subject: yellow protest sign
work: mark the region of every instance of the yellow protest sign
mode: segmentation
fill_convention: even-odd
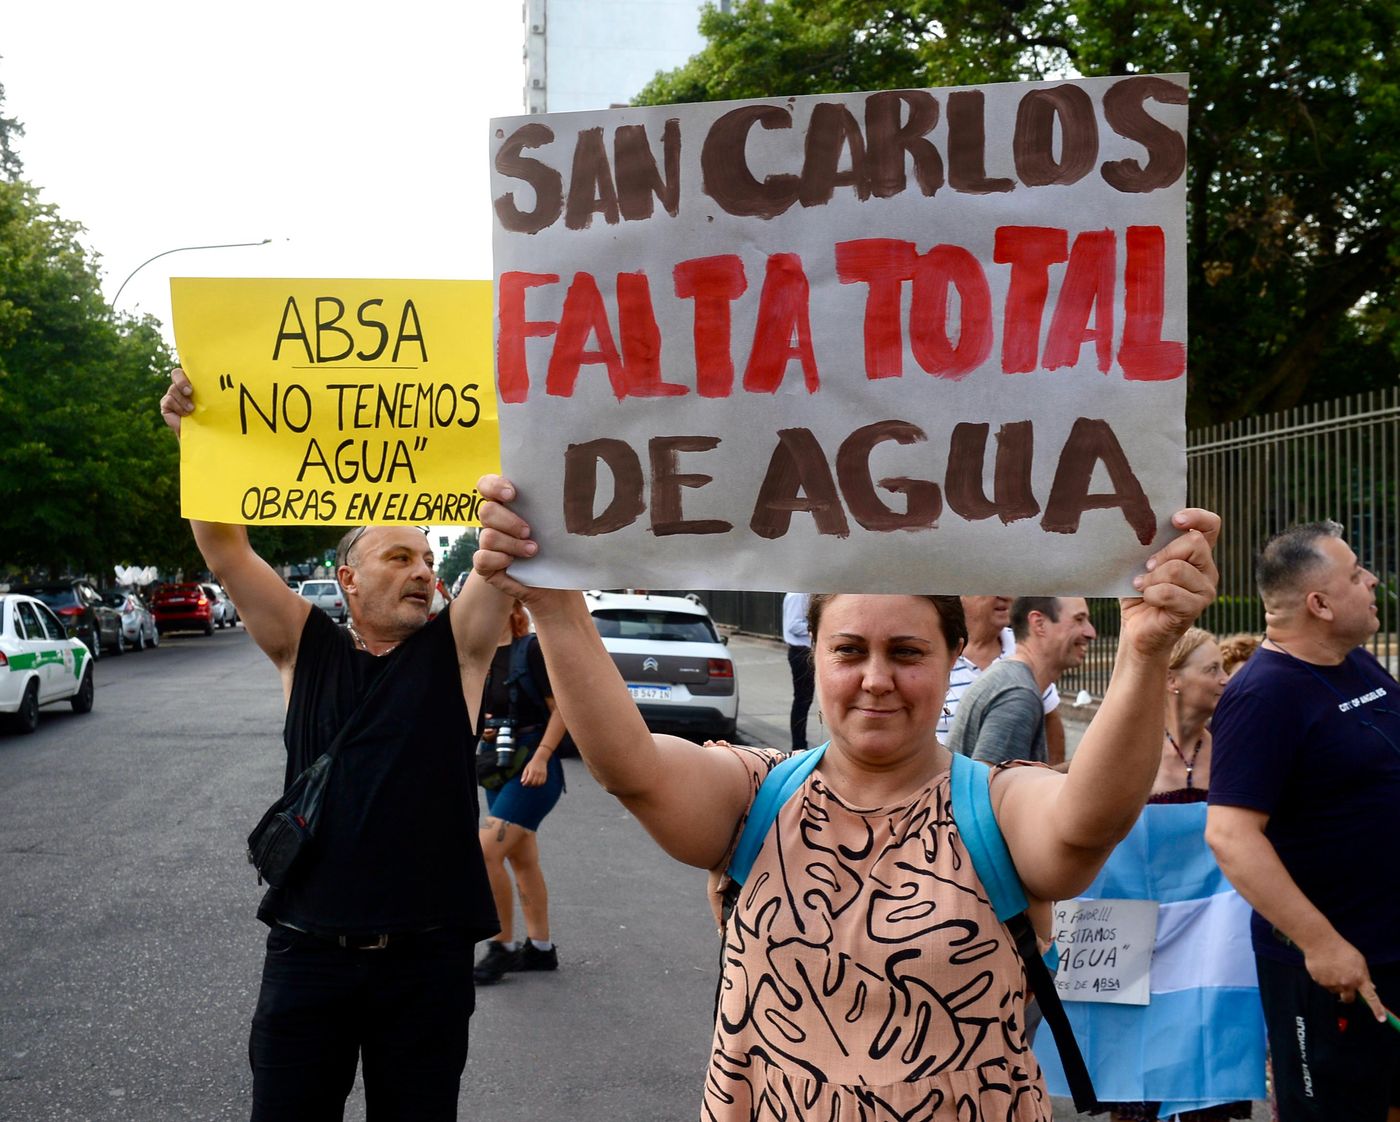
[[[187,518],[230,523],[416,524],[463,525],[476,523],[478,476],[499,469],[498,416],[492,365],[492,285],[485,281],[456,281],[173,278],[171,283],[174,330],[181,363],[195,388],[195,412],[181,423],[181,506]]]

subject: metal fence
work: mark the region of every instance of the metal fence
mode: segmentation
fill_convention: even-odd
[[[1224,525],[1216,556],[1221,571],[1220,596],[1202,617],[1202,625],[1221,635],[1263,632],[1263,612],[1253,585],[1253,555],[1268,537],[1294,522],[1332,519],[1340,523],[1363,564],[1377,575],[1380,629],[1369,646],[1396,674],[1400,623],[1400,387],[1192,431],[1188,436],[1188,502],[1219,512]],[[699,594],[717,620],[751,634],[781,636],[781,593],[714,591]],[[1117,601],[1096,599],[1089,604],[1101,639],[1093,644],[1083,666],[1060,680],[1061,693],[1072,699],[1081,689],[1101,697],[1110,675],[1118,626]]]

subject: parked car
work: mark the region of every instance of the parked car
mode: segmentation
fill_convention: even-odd
[[[703,605],[689,598],[614,593],[593,591],[585,594],[596,628],[651,731],[675,733],[695,739],[731,739],[735,734],[738,709],[738,692],[732,657]]]
[[[337,581],[332,579],[314,579],[303,581],[298,590],[299,594],[311,602],[313,606],[321,608],[339,622],[344,623],[348,618],[348,607],[343,593]]]
[[[119,654],[125,649],[121,639],[122,630],[119,614],[106,603],[90,582],[80,579],[67,579],[58,581],[12,586],[11,592],[32,596],[44,602],[63,622],[69,635],[77,637],[86,644],[94,658],[99,658],[104,649]]]
[[[0,713],[14,730],[28,734],[37,728],[40,708],[67,699],[75,713],[88,713],[94,702],[93,656],[84,642],[68,633],[68,628],[42,601],[26,594],[0,594]]]
[[[205,583],[200,586],[210,598],[212,605],[215,625],[220,628],[236,626],[238,619],[237,611],[231,599],[220,585],[213,583]]]
[[[153,595],[151,606],[158,627],[162,633],[179,630],[198,630],[207,635],[212,635],[215,627],[214,612],[214,602],[199,583],[172,583],[161,586]]]
[[[139,593],[117,588],[103,590],[100,594],[107,605],[115,609],[120,614],[123,646],[143,650],[148,646],[158,646],[160,635],[153,612]]]

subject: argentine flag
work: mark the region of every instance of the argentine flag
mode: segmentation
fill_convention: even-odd
[[[1161,1102],[1160,1118],[1221,1103],[1265,1098],[1265,1034],[1250,936],[1250,907],[1225,879],[1204,840],[1206,804],[1149,805],[1084,896],[1089,899],[1153,899],[1160,903],[1156,942],[1150,969],[1150,1003],[1144,1006],[1066,1000],[1065,1007],[1088,1066],[1098,1099],[1104,1102]],[[1042,1024],[1035,1046],[1051,1094],[1070,1094],[1049,1029]]]

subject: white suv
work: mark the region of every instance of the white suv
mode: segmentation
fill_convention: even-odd
[[[650,730],[680,734],[696,740],[734,738],[739,704],[733,660],[704,606],[688,598],[589,591],[585,598],[600,634]]]
[[[314,607],[319,607],[339,622],[344,623],[348,618],[348,609],[344,595],[337,581],[332,579],[315,579],[303,581],[298,590],[299,595],[310,601]]]

